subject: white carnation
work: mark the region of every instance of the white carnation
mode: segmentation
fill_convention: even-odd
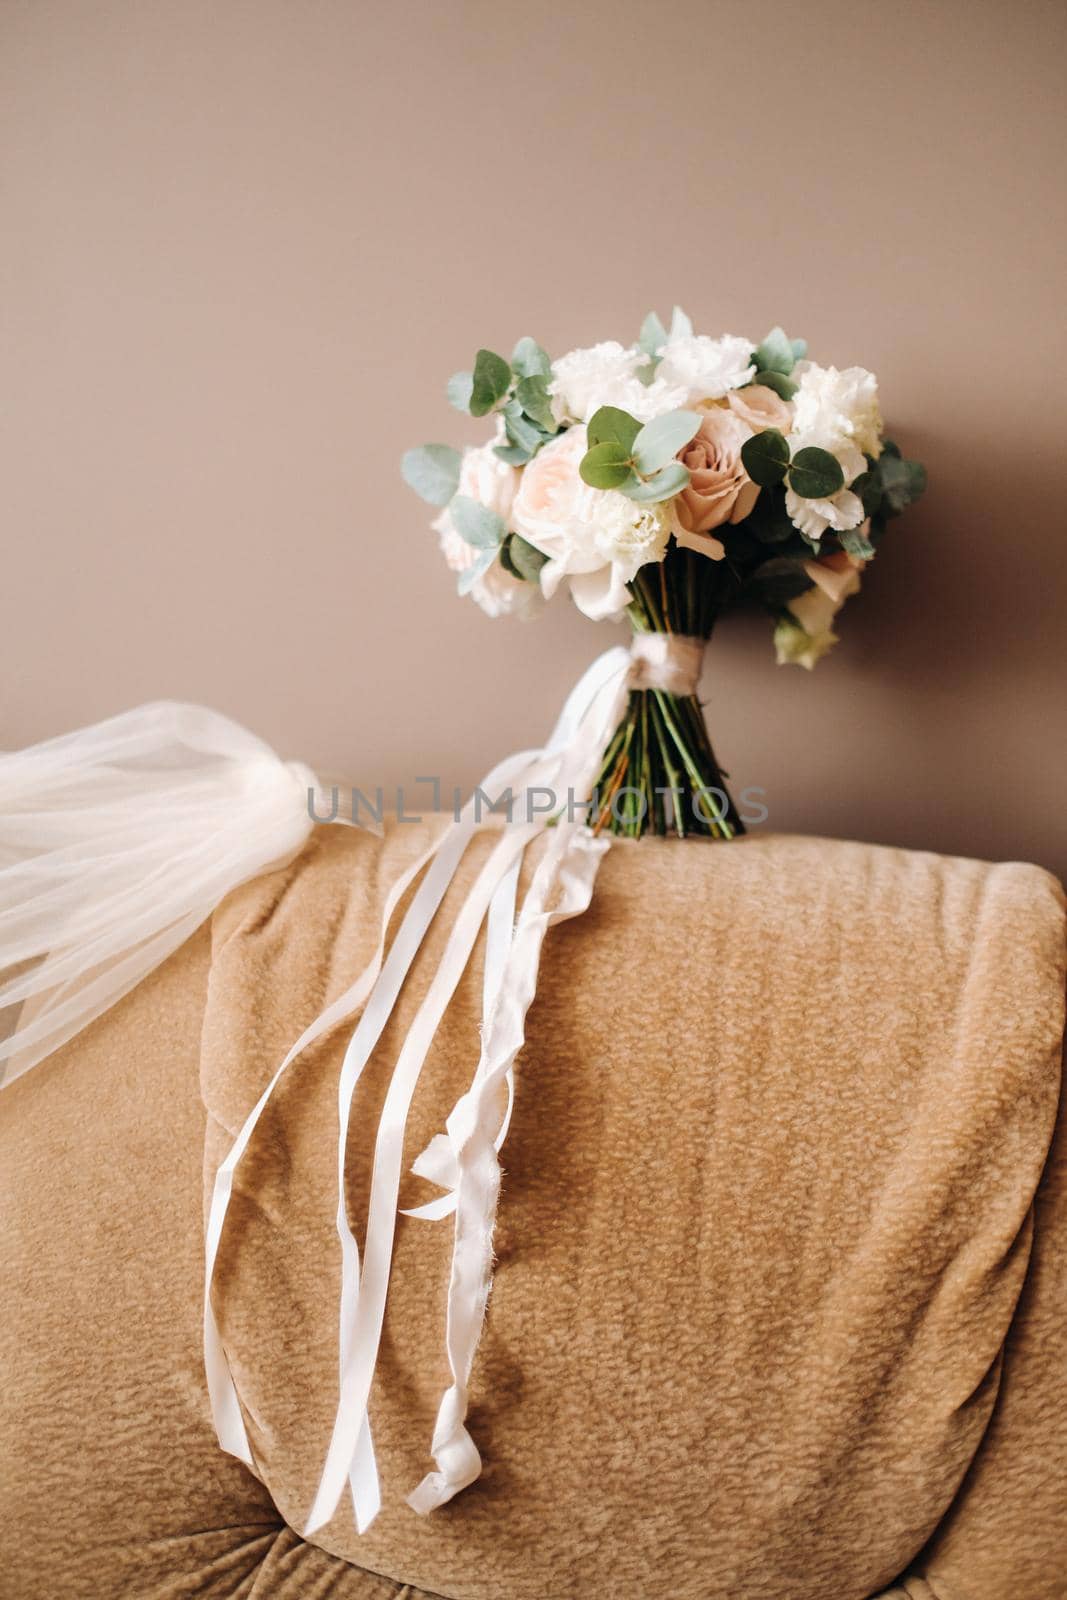
[[[729,334],[717,339],[701,335],[687,335],[670,338],[664,345],[656,378],[669,386],[684,391],[683,405],[722,398],[730,391],[748,383],[755,374],[752,341]]]
[[[860,367],[853,367],[840,371],[834,367],[822,368],[810,362],[798,362],[792,374],[799,387],[793,399],[794,413],[791,437],[797,447],[816,445],[833,453],[841,461],[849,483],[865,468],[864,456],[875,458],[880,454],[883,423],[879,407],[877,380],[874,374]]]
[[[857,527],[864,519],[864,509],[860,497],[845,487],[826,499],[808,499],[797,495],[791,488],[787,488],[785,499],[786,511],[794,525],[811,541],[817,542],[828,529],[839,532]]]
[[[587,422],[602,405],[617,406],[643,422],[685,405],[685,392],[658,379],[646,386],[636,374],[648,359],[636,345],[626,348],[615,341],[606,341],[592,347],[574,350],[554,362],[549,387],[555,415],[560,422]]]

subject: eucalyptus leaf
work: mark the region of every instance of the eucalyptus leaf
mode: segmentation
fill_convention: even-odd
[[[889,515],[897,515],[904,511],[912,501],[912,475],[910,470],[913,465],[922,472],[918,463],[909,463],[898,455],[883,454],[876,465],[884,499],[884,508]]]
[[[459,574],[457,581],[457,591],[460,596],[465,596],[469,594],[474,585],[492,565],[496,558],[496,549],[481,551],[475,562],[469,567]]]
[[[807,446],[796,453],[789,468],[789,485],[798,496],[809,499],[826,499],[839,491],[844,485],[844,475],[840,464],[831,453],[817,446]]]
[[[653,311],[646,316],[642,325],[638,341],[639,347],[652,361],[656,361],[668,338],[667,331],[657,314]]]
[[[515,396],[525,414],[549,433],[557,432],[558,424],[552,410],[551,400],[547,390],[547,379],[542,373],[520,378],[515,389]]]
[[[540,376],[548,379],[551,375],[551,360],[544,350],[532,337],[524,336],[517,343],[512,354],[511,367],[516,376],[522,378]]]
[[[753,358],[759,370],[777,372],[787,376],[792,370],[795,360],[792,344],[781,327],[776,325],[766,336],[756,350]]]
[[[752,383],[772,389],[776,393],[784,400],[791,400],[797,391],[798,386],[792,378],[774,370],[767,369],[758,371]]]
[[[795,538],[797,532],[785,508],[784,493],[779,489],[768,488],[761,492],[752,511],[740,526],[751,533],[760,544],[781,545]]]
[[[594,413],[587,426],[587,435],[590,446],[611,442],[619,444],[629,457],[642,426],[638,420],[622,409],[611,406],[602,406]]]
[[[524,450],[531,456],[541,447],[547,436],[538,426],[527,418],[517,400],[509,400],[503,409],[506,435],[512,444]]]
[[[692,439],[701,426],[702,417],[693,411],[678,410],[656,417],[642,427],[633,442],[632,449],[635,467],[644,476],[657,472],[675,457],[680,449]]]
[[[509,465],[519,467],[528,463],[532,458],[533,452],[516,445],[508,444],[493,446],[493,453],[500,459]]]
[[[806,572],[802,560],[786,557],[775,557],[761,564],[754,572],[751,580],[761,599],[769,605],[782,605],[813,587],[813,582]]]
[[[435,506],[444,506],[451,500],[457,489],[461,462],[460,453],[451,446],[432,443],[408,450],[402,457],[401,470],[404,480],[422,499]]]
[[[517,534],[510,533],[501,550],[501,563],[512,575],[524,581],[537,582],[541,569],[549,558],[544,553]]]
[[[496,353],[484,348],[477,352],[472,378],[472,393],[469,407],[471,415],[478,417],[488,414],[506,394],[511,384],[511,369],[509,363]]]
[[[807,358],[808,348],[808,344],[806,340],[801,338],[795,338],[790,341],[792,348],[795,362]]]
[[[856,478],[850,486],[851,490],[860,497],[865,515],[869,517],[878,511],[883,498],[883,490],[879,474],[876,469],[866,471]]]
[[[613,440],[607,440],[593,446],[583,457],[578,468],[582,480],[594,488],[607,490],[620,488],[631,476],[631,467],[629,453],[623,446]]]
[[[859,528],[850,530],[840,531],[835,536],[842,549],[848,554],[856,559],[869,560],[875,555],[875,547]]]
[[[751,481],[762,488],[772,487],[782,481],[790,460],[790,447],[783,435],[777,429],[767,429],[746,439],[741,448],[741,459]]]
[[[673,308],[669,339],[688,338],[693,337],[693,325],[689,317],[678,305]]]
[[[459,371],[452,375],[447,384],[447,396],[451,405],[461,412],[469,412],[473,389],[473,374],[468,371]]]
[[[451,502],[449,512],[454,527],[467,544],[479,550],[495,550],[502,543],[507,531],[505,523],[498,513],[471,497],[457,494]]]
[[[690,471],[680,462],[672,461],[645,481],[631,478],[620,486],[620,491],[633,501],[640,503],[655,503],[671,498],[689,485]]]

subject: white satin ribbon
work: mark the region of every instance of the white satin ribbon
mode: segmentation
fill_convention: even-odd
[[[660,690],[679,696],[693,695],[698,688],[707,641],[701,637],[659,632],[635,634],[631,646],[631,669],[629,682],[631,689]]]
[[[344,1159],[352,1092],[373,1045],[353,1038],[339,1102],[338,1229],[342,1241],[341,1376],[339,1403],[323,1473],[305,1530],[309,1536],[332,1518],[347,1477],[351,1481],[377,1360],[391,1263],[407,1113],[432,1039],[468,962],[486,913],[499,894],[486,994],[489,1005],[499,971],[502,994],[513,956],[502,947],[510,937],[510,913],[505,920],[509,883],[531,838],[543,830],[543,821],[512,825],[496,845],[456,917],[441,963],[405,1040],[390,1083],[377,1134],[362,1271],[348,1223],[344,1194]],[[624,710],[630,655],[617,647],[596,660],[570,695],[546,749],[502,763],[479,787],[493,795],[500,783],[555,787],[559,802],[587,799],[605,743]],[[544,895],[558,878],[562,856],[578,834],[589,836],[583,823],[559,819],[546,859],[553,864],[548,878],[540,867],[529,892]],[[440,868],[450,882],[473,827],[472,800],[447,835],[457,852]],[[525,940],[525,982],[534,990],[543,928],[535,942]],[[385,989],[381,998],[373,992],[366,1008],[391,1012],[397,993]],[[589,860],[598,859],[606,844],[589,851]],[[498,1076],[507,1077],[508,1059]]]

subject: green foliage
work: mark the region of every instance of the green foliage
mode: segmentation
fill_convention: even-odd
[[[507,393],[511,383],[511,366],[501,356],[487,349],[480,349],[477,353],[472,378],[472,390],[469,407],[472,416],[481,417],[492,411]]]
[[[465,596],[469,593],[477,581],[492,565],[496,558],[496,549],[482,551],[472,565],[459,574],[457,581],[457,591],[460,596]]]
[[[781,487],[763,488],[752,511],[739,527],[747,531],[760,543],[778,546],[798,539],[797,530],[786,512],[784,491]]]
[[[439,507],[447,505],[455,494],[458,484],[461,461],[460,453],[451,446],[432,443],[411,449],[404,453],[401,462],[401,471],[405,482],[428,503]]]
[[[538,425],[527,418],[518,399],[512,399],[507,402],[503,409],[506,436],[511,443],[526,452],[528,459],[532,457],[545,441],[547,435]]]
[[[904,459],[896,446],[888,443],[876,464],[883,500],[882,510],[889,516],[899,515],[920,497],[926,487],[926,472],[921,463]]]
[[[551,362],[546,352],[535,340],[528,336],[524,336],[517,343],[512,354],[511,367],[517,378],[543,377],[547,380],[551,375]]]
[[[501,563],[512,576],[524,581],[537,582],[541,570],[548,558],[545,554],[513,531],[508,535],[501,548]]]
[[[632,475],[632,471],[629,451],[616,441],[609,439],[595,445],[584,455],[579,467],[580,475],[584,482],[597,489],[608,490],[621,488]]]
[[[787,377],[796,363],[792,343],[780,326],[776,326],[768,334],[754,352],[753,359],[758,371],[779,373]]]
[[[812,580],[805,571],[802,561],[789,557],[774,557],[758,565],[752,574],[751,583],[759,599],[769,606],[781,606],[813,587]]]
[[[789,467],[789,485],[798,496],[809,499],[825,499],[838,492],[844,485],[844,475],[840,464],[831,453],[816,446],[808,446],[797,452]]]
[[[741,459],[746,471],[753,482],[763,488],[772,487],[781,482],[790,463],[790,447],[784,436],[777,429],[767,429],[746,439],[741,449]]]
[[[668,339],[667,331],[657,314],[653,311],[647,315],[642,324],[638,342],[640,348],[653,364],[658,361],[660,352]]]
[[[669,339],[688,338],[693,336],[694,329],[690,317],[676,304],[673,308]]]
[[[458,493],[450,503],[450,515],[455,529],[468,544],[477,549],[495,551],[501,544],[507,531],[504,521],[497,513],[473,498]]]
[[[784,400],[791,400],[797,391],[798,386],[792,378],[774,370],[758,370],[752,384],[761,385],[771,389]]]
[[[677,410],[655,418],[642,427],[632,442],[633,462],[638,472],[645,476],[660,472],[699,431],[702,419],[698,413],[684,410]]]
[[[630,457],[634,443],[641,431],[641,423],[624,410],[611,406],[603,406],[594,413],[587,426],[587,435],[590,447],[609,442],[618,444],[624,450],[626,458]]]
[[[672,497],[686,487],[690,480],[689,470],[681,463],[672,459],[667,465],[643,481],[632,476],[620,486],[622,493],[637,503],[657,503]]]
[[[469,371],[460,371],[453,374],[447,385],[447,396],[450,404],[462,412],[469,413],[473,389],[473,374]]]
[[[858,527],[854,529],[838,532],[835,536],[842,549],[854,558],[866,560],[871,559],[875,553],[874,546]]]
[[[525,415],[549,435],[557,431],[558,425],[553,412],[547,386],[548,380],[542,373],[521,377],[515,385],[515,398]]]

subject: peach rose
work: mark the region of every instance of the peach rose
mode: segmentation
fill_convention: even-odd
[[[741,460],[741,447],[752,432],[730,409],[717,408],[704,415],[698,432],[677,457],[690,470],[690,483],[673,501],[675,517],[683,532],[689,534],[704,533],[725,523],[738,523],[751,512],[759,492],[758,486],[750,480]]]
[[[789,432],[793,419],[793,407],[769,387],[762,385],[751,385],[745,388],[729,391],[727,402],[731,410],[756,433],[772,427],[784,434]]]

